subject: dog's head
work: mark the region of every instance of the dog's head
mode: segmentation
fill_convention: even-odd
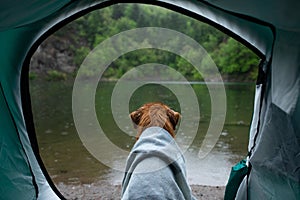
[[[147,128],[149,127],[156,126],[161,127],[168,131],[171,135],[173,137],[175,137],[175,132],[174,132],[177,124],[180,118],[180,114],[178,112],[174,111],[171,109],[166,105],[162,103],[148,103],[146,104],[145,104],[137,110],[130,113],[130,116],[135,128],[137,129],[137,134],[136,139],[138,139],[143,131]]]

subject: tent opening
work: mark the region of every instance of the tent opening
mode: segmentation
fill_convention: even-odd
[[[173,52],[153,48],[139,49],[122,55],[112,62],[102,75],[97,87],[95,95],[95,108],[98,121],[103,130],[112,143],[125,151],[129,151],[135,142],[130,124],[122,131],[118,126],[111,105],[114,89],[119,81],[129,71],[139,66],[146,66],[144,72],[151,74],[150,78],[164,76],[167,70],[162,65],[173,69],[186,79],[194,92],[197,105],[191,104],[183,108],[177,93],[171,88],[176,87],[176,77],[170,75],[172,82],[162,84],[158,81],[142,85],[132,92],[128,105],[130,112],[148,101],[161,101],[181,112],[188,112],[198,105],[200,112],[200,120],[186,119],[188,126],[197,127],[195,136],[191,137],[187,132],[178,132],[178,137],[191,141],[190,146],[186,149],[187,167],[189,182],[196,188],[205,185],[210,186],[222,193],[232,166],[247,155],[248,135],[252,114],[255,85],[260,57],[231,37],[211,26],[192,18],[164,8],[156,6],[139,4],[116,4],[87,14],[66,25],[46,39],[37,49],[31,60],[29,74],[31,99],[36,135],[39,147],[39,152],[47,172],[58,189],[67,198],[94,198],[101,193],[105,194],[109,191],[107,198],[115,198],[110,195],[120,195],[120,184],[124,173],[104,164],[90,153],[83,144],[77,132],[73,117],[72,100],[75,79],[82,64],[95,47],[115,35],[131,29],[147,27],[157,27],[174,30],[191,38],[200,44],[217,67],[225,84],[227,108],[225,124],[213,149],[204,159],[199,159],[197,154],[208,130],[212,111],[212,101],[207,85],[217,84],[213,77],[206,78],[187,60]],[[112,155],[110,162],[114,166],[121,165],[125,158],[118,155]],[[88,78],[94,75],[89,69],[80,71]],[[150,63],[157,63],[150,68],[145,65]],[[141,81],[135,76],[129,80]]]

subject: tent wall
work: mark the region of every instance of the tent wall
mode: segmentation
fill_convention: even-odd
[[[235,0],[228,1],[218,0],[205,0],[215,6],[231,12],[245,16],[250,16],[257,19],[260,19],[273,25],[278,29],[288,30],[295,31],[299,32],[299,21],[300,13],[296,11],[300,9],[300,1],[294,0],[288,0],[284,1],[276,0],[256,0],[258,1],[248,0],[243,1]]]
[[[297,1],[289,0],[284,3],[280,1],[246,1],[243,5],[238,1],[206,1],[163,0],[159,1],[147,1],[147,3],[164,6],[191,16],[208,22],[233,36],[257,52],[269,62],[266,91],[263,100],[263,105],[259,123],[257,145],[250,160],[253,167],[249,177],[248,194],[251,199],[278,199],[283,196],[298,199],[300,198],[299,189],[300,166],[299,149],[299,88],[299,64],[300,18],[299,5]],[[30,58],[34,51],[41,42],[54,31],[68,22],[94,9],[125,1],[105,0],[66,1],[61,0],[49,1],[22,0],[12,1],[5,0],[0,3],[0,61],[1,65],[0,72],[0,161],[1,165],[0,176],[0,188],[1,196],[10,199],[56,199],[63,198],[50,187],[47,173],[42,171],[39,161],[38,150],[33,151],[32,146],[35,140],[30,139],[29,135],[35,136],[32,117],[29,113],[30,105],[23,102],[30,102],[28,90],[28,66]],[[244,182],[240,188],[238,197],[242,198],[247,192],[247,186]]]
[[[8,106],[7,100],[4,95],[2,86],[0,84],[0,103],[1,113],[0,117],[1,125],[1,133],[0,137],[1,145],[0,154],[1,162],[0,181],[1,185],[0,190],[2,200],[3,199],[11,199],[13,193],[16,199],[34,199],[36,196],[36,189],[34,185],[33,175],[27,158],[21,143],[20,140],[18,131],[10,109]],[[24,195],[23,192],[25,189],[26,193]],[[16,185],[20,185],[20,187],[16,187]]]
[[[0,34],[1,46],[1,66],[0,81],[2,88],[2,96],[5,101],[1,101],[0,107],[6,108],[9,112],[4,112],[1,108],[1,118],[3,118],[0,125],[1,139],[1,155],[0,159],[1,165],[0,178],[1,186],[1,196],[7,196],[3,199],[35,199],[49,193],[49,196],[56,196],[49,186],[40,168],[30,142],[23,114],[21,98],[21,77],[22,65],[25,59],[27,53],[32,45],[32,41],[38,29],[31,27],[22,27],[11,30],[3,31]],[[5,123],[9,118],[14,125],[14,129],[5,127],[10,123]],[[18,166],[22,170],[16,170],[14,174],[19,176],[15,178],[11,170],[16,168],[10,166]],[[22,180],[23,177],[25,183],[21,184],[18,180]],[[5,187],[11,185],[10,190],[6,190]]]
[[[277,35],[272,62],[267,78],[265,95],[264,95],[258,135],[257,134],[256,146],[250,159],[252,167],[248,182],[248,191],[247,190],[246,178],[241,187],[238,195],[239,199],[243,199],[248,192],[250,199],[299,199],[300,195],[300,137],[299,116],[300,104],[299,100],[300,72],[299,60],[300,62],[299,41],[300,35],[297,33],[293,33],[280,30],[277,30]]]

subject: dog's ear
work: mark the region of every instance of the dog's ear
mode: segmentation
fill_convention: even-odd
[[[137,129],[138,124],[139,125],[141,117],[141,111],[139,110],[135,111],[134,111],[129,114],[131,115],[129,115],[133,123],[135,129],[136,127]]]
[[[167,114],[172,125],[173,126],[173,130],[175,130],[176,126],[177,125],[179,120],[181,116],[180,113],[177,112],[170,109],[167,111]]]

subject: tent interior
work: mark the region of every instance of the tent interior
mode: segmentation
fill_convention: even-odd
[[[294,0],[280,1],[228,1],[162,0],[154,1],[150,0],[146,4],[161,6],[206,22],[225,32],[255,51],[263,60],[259,66],[260,72],[256,87],[255,102],[249,140],[249,161],[251,169],[238,188],[236,199],[300,199],[300,102],[299,98],[300,72],[299,59],[300,53],[300,2]],[[65,199],[54,186],[42,163],[39,153],[35,133],[30,100],[28,75],[30,59],[39,45],[56,30],[79,17],[96,9],[100,9],[114,4],[132,1],[102,0],[70,1],[66,0],[42,1],[27,0],[9,1],[1,1],[0,24],[1,57],[0,90],[0,159],[1,163],[0,180],[1,199]],[[141,1],[134,1],[134,3],[145,3]]]

